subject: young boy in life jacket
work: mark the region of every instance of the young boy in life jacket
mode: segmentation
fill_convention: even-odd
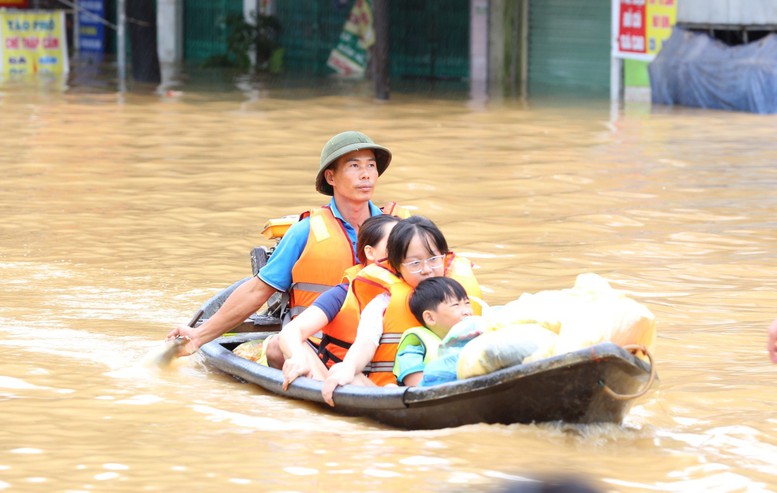
[[[407,386],[416,386],[421,382],[425,366],[437,357],[437,352],[442,340],[454,325],[473,314],[469,298],[463,286],[457,280],[447,277],[431,277],[419,283],[409,300],[410,311],[424,325],[406,330],[400,340],[393,370],[399,384]]]

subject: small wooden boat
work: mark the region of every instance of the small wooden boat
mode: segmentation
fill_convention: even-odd
[[[646,363],[618,345],[606,343],[527,364],[517,365],[482,376],[431,387],[365,387],[351,385],[340,387],[334,393],[335,408],[331,408],[324,403],[321,392],[322,382],[307,378],[298,378],[285,393],[282,389],[282,371],[264,366],[234,354],[232,350],[243,342],[265,338],[275,332],[249,332],[222,336],[199,349],[207,365],[280,396],[312,402],[344,415],[367,417],[390,426],[405,429],[435,429],[479,423],[500,423],[504,424],[561,421],[571,423],[621,423],[633,400],[643,394],[653,382],[653,365]]]
[[[651,386],[655,377],[653,361],[645,362],[624,348],[612,343],[604,343],[573,352],[507,368],[485,375],[429,387],[367,387],[351,385],[340,387],[334,393],[335,408],[331,408],[324,402],[321,392],[322,382],[307,378],[297,378],[286,392],[282,390],[282,372],[241,357],[231,352],[241,343],[265,338],[279,330],[284,307],[284,297],[275,294],[269,301],[266,310],[249,318],[232,333],[204,345],[199,349],[207,365],[280,396],[317,403],[325,408],[344,415],[367,417],[390,426],[405,429],[436,429],[480,423],[498,423],[505,424],[559,421],[571,423],[621,423],[635,399],[643,395]],[[238,281],[205,302],[195,316],[192,325],[198,325],[216,311],[233,290],[249,278]],[[250,254],[254,276],[273,250],[258,246]],[[269,222],[264,233],[269,238],[280,238],[284,230],[273,230]]]

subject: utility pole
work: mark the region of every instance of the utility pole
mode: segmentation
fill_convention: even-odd
[[[126,0],[117,0],[117,6],[118,15],[117,24],[117,61],[119,92],[126,92]]]
[[[390,91],[389,83],[390,79],[389,68],[389,0],[373,0],[373,17],[375,36],[375,42],[373,50],[373,78],[375,86],[375,98],[379,100],[388,100]]]
[[[156,13],[155,0],[126,0],[126,13],[129,23],[129,31],[130,35],[133,79],[140,82],[161,83],[161,74],[158,54]]]

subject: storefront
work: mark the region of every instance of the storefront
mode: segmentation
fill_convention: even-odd
[[[527,91],[529,97],[547,95],[572,94],[586,94],[605,97],[609,94],[610,78],[611,16],[610,2],[601,0],[530,0],[527,21],[528,32]]]

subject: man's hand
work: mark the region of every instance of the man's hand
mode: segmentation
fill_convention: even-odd
[[[168,333],[165,340],[169,342],[181,337],[186,341],[179,346],[177,357],[193,355],[198,350],[200,345],[196,341],[196,330],[191,327],[185,325],[181,325]]]

